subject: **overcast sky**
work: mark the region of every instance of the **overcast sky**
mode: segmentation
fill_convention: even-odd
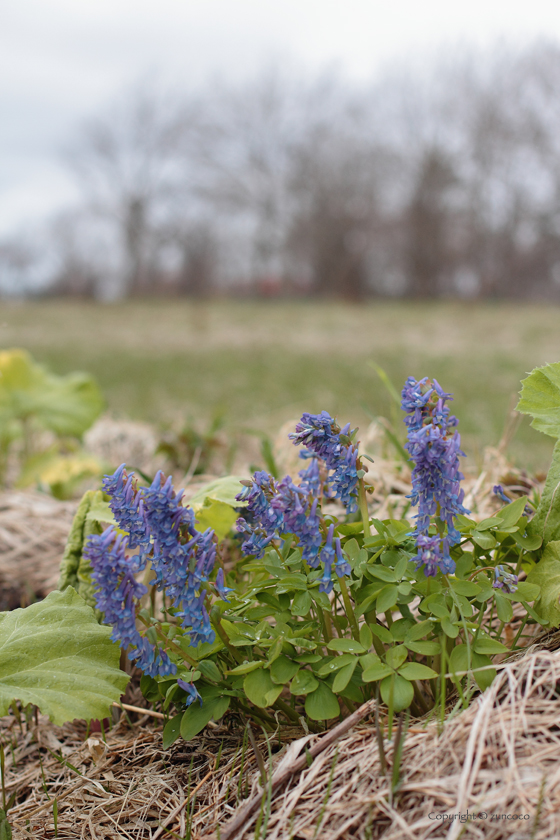
[[[72,200],[73,184],[60,161],[61,148],[69,142],[83,119],[99,110],[126,86],[144,74],[156,72],[165,78],[197,86],[212,74],[233,78],[246,78],[274,59],[284,60],[312,73],[334,63],[348,76],[362,80],[373,77],[385,64],[425,55],[442,46],[471,44],[485,47],[500,39],[522,43],[540,35],[560,41],[560,3],[544,0],[471,0],[459,3],[448,0],[195,0],[0,0],[0,235],[22,229]]]

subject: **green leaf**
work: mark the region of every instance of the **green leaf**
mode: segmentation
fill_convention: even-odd
[[[261,660],[251,661],[245,662],[239,665],[228,671],[228,675],[244,675],[263,667],[264,662]]]
[[[292,615],[297,616],[304,616],[308,614],[311,608],[312,600],[310,593],[306,591],[299,591],[295,596],[292,603],[291,610]]]
[[[515,526],[523,514],[527,500],[526,497],[522,496],[511,503],[505,506],[494,515],[500,519],[502,529]]]
[[[83,558],[83,546],[89,535],[102,533],[97,522],[89,520],[89,514],[102,497],[102,492],[90,490],[86,492],[81,501],[73,520],[71,528],[60,565],[60,577],[58,587],[60,591],[64,591],[68,586],[72,586],[89,606],[95,607],[94,587],[91,578],[91,568],[89,562]],[[101,613],[96,614],[101,618]]]
[[[362,677],[363,682],[371,682],[383,679],[393,672],[391,668],[382,662],[370,664],[363,672]]]
[[[181,721],[184,713],[180,713],[168,720],[163,729],[162,740],[163,749],[166,750],[179,738],[180,734]]]
[[[517,545],[527,551],[534,551],[541,547],[543,541],[541,535],[536,535],[528,536],[530,535],[523,536],[518,533],[512,533],[512,537]]]
[[[476,653],[488,655],[497,655],[508,651],[508,648],[503,644],[497,640],[487,637],[479,637],[473,645],[474,650]]]
[[[553,541],[560,540],[560,439],[555,445],[553,452],[552,459],[538,507],[533,517],[527,525],[527,534],[531,537],[540,537],[545,544]]]
[[[475,669],[484,667],[491,664],[489,657],[473,651],[471,646],[471,662],[470,666],[474,673],[474,677],[479,687],[483,690],[490,685],[496,675],[496,671],[492,668],[487,671],[476,671]],[[466,644],[460,644],[453,648],[451,652],[449,665],[451,673],[457,673],[469,670],[468,653],[468,648]]]
[[[560,361],[533,370],[526,379],[522,380],[522,388],[516,410],[522,413],[530,415],[533,419],[531,424],[535,429],[555,438],[560,438]]]
[[[298,663],[291,660],[285,655],[281,655],[275,659],[270,668],[270,674],[273,683],[283,685],[290,681],[298,671],[300,667]]]
[[[481,592],[481,587],[475,583],[471,581],[462,580],[451,578],[450,577],[449,582],[454,591],[459,594],[467,597],[471,597],[477,595]]]
[[[104,408],[104,401],[98,386],[91,376],[81,373],[73,373],[66,376],[56,376],[34,362],[26,351],[19,349],[0,351],[0,424],[4,425],[14,420],[22,421],[31,417],[43,427],[62,436],[81,437],[96,419]]]
[[[398,645],[388,650],[385,655],[386,661],[389,666],[394,669],[398,669],[407,658],[408,652],[404,645]]]
[[[485,532],[481,532],[477,530],[474,530],[471,535],[474,542],[478,545],[485,550],[490,550],[496,546],[496,540],[492,534]]]
[[[380,684],[380,692],[383,700],[389,707],[392,694],[394,712],[400,712],[409,707],[414,695],[414,689],[409,681],[399,675],[386,677]]]
[[[540,586],[541,594],[534,606],[537,613],[544,618],[549,620],[551,628],[560,626],[560,541],[554,541],[548,543],[539,562],[531,570],[527,576],[527,583]]]
[[[195,493],[191,498],[189,503],[195,510],[203,505],[208,500],[213,500],[222,502],[232,507],[238,507],[243,506],[247,503],[236,500],[236,496],[241,493],[244,487],[241,483],[241,477],[235,476],[226,476],[214,480],[206,484]]]
[[[517,584],[517,588],[514,594],[516,600],[533,601],[539,597],[541,591],[540,587],[533,583],[529,583],[526,581],[522,581]]]
[[[495,599],[498,617],[502,621],[507,623],[513,619],[513,612],[511,604],[497,589],[495,592]]]
[[[207,678],[216,682],[220,682],[223,678],[221,673],[219,669],[215,663],[212,660],[206,659],[198,662],[197,666],[201,673]]]
[[[368,566],[368,572],[375,577],[379,579],[384,581],[393,583],[397,581],[397,577],[393,569],[388,568],[381,565],[376,564]]]
[[[310,670],[303,669],[298,671],[292,680],[290,688],[291,695],[305,695],[315,691],[319,683]]]
[[[358,662],[357,658],[353,661],[346,665],[337,672],[332,684],[332,688],[333,692],[338,693],[344,691],[351,679]]]
[[[111,639],[111,628],[99,625],[92,610],[71,586],[63,592],[54,591],[43,600],[26,608],[0,614],[0,715],[6,715],[12,701],[19,700],[25,705],[33,703],[57,725],[76,719],[104,718],[108,716],[112,703],[119,700],[130,678],[119,669],[120,649]]]
[[[432,656],[436,655],[440,653],[441,647],[439,643],[432,641],[426,641],[414,642],[404,641],[407,648],[416,653],[421,655]]]
[[[210,720],[219,720],[225,713],[230,706],[231,697],[227,696],[205,698],[203,694],[203,702],[202,706],[196,701],[191,704],[183,714],[180,725],[180,732],[181,736],[184,740],[189,741],[205,728]]]
[[[378,612],[386,612],[394,606],[397,602],[399,593],[397,586],[391,585],[383,588],[377,597],[376,606]]]
[[[328,643],[327,648],[332,651],[347,653],[363,654],[366,652],[366,648],[359,642],[352,639],[337,638],[332,640]]]
[[[482,532],[496,526],[502,525],[502,520],[498,517],[490,517],[479,522],[476,527],[477,531]]]
[[[392,644],[394,640],[392,635],[390,631],[383,625],[376,623],[372,623],[367,626],[369,626],[373,635],[380,639],[383,643],[388,644]]]
[[[373,640],[373,635],[371,630],[367,624],[363,624],[360,630],[359,634],[360,642],[366,651],[371,647]]]
[[[336,697],[329,687],[323,682],[319,682],[317,688],[307,696],[305,703],[305,712],[311,720],[328,720],[339,716],[340,708]]]
[[[441,619],[441,626],[446,636],[452,639],[457,638],[459,632],[459,628],[446,617]]]
[[[317,670],[318,676],[323,677],[327,676],[346,666],[351,663],[359,661],[353,654],[343,654],[340,656],[336,657],[322,665]]]
[[[197,531],[203,532],[210,528],[214,530],[219,540],[224,539],[231,530],[233,525],[238,517],[238,512],[230,505],[222,501],[207,498],[202,506],[198,506],[195,510],[196,514],[196,523],[195,527]]]
[[[243,688],[249,700],[260,708],[265,708],[273,704],[281,693],[283,686],[274,684],[269,671],[261,668],[250,673],[244,678]]]
[[[418,623],[409,629],[405,636],[404,643],[414,642],[425,637],[427,635],[433,631],[434,622],[430,620],[425,620]]]
[[[423,664],[414,662],[406,662],[399,670],[399,674],[409,681],[414,680],[419,680],[435,678],[439,675],[431,668]]]

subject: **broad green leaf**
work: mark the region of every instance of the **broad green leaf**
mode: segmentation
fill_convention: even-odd
[[[371,630],[366,623],[360,629],[359,636],[360,642],[363,646],[366,651],[371,647],[373,640],[373,635]]]
[[[501,520],[501,528],[508,528],[516,525],[523,514],[527,500],[526,497],[521,497],[505,506],[494,515]]]
[[[496,546],[496,540],[493,535],[487,532],[475,530],[472,533],[472,540],[478,545],[485,550],[490,550]]]
[[[202,506],[196,508],[196,530],[203,532],[208,528],[212,528],[215,532],[219,540],[224,539],[231,530],[238,517],[237,511],[230,505],[224,502],[218,500],[207,498]]]
[[[292,603],[291,610],[292,615],[297,616],[306,616],[310,611],[312,603],[312,599],[310,593],[306,591],[298,591],[295,596]]]
[[[498,617],[502,621],[507,623],[513,619],[513,610],[510,602],[496,589],[495,595],[495,599]]]
[[[349,664],[357,662],[359,660],[354,655],[345,653],[320,666],[317,670],[317,674],[321,677],[327,676],[348,665]]]
[[[540,587],[533,583],[529,583],[526,581],[522,581],[517,584],[517,588],[514,594],[515,600],[533,601],[540,596]]]
[[[383,588],[377,597],[376,606],[378,612],[386,612],[392,608],[397,602],[399,593],[397,586],[391,585]]]
[[[389,666],[394,669],[398,669],[406,659],[408,654],[407,648],[403,645],[398,645],[388,650],[385,655],[386,661]]]
[[[281,655],[275,659],[270,668],[270,674],[273,683],[283,685],[290,681],[298,671],[300,666],[297,662],[295,662],[284,655]]]
[[[0,614],[0,715],[6,715],[12,701],[19,700],[25,705],[33,703],[57,725],[76,719],[105,718],[113,702],[119,700],[130,678],[119,669],[120,649],[111,639],[111,628],[99,625],[92,610],[70,585],[64,592],[53,591],[45,599],[26,608]]]
[[[373,635],[380,639],[383,643],[388,644],[392,644],[394,640],[392,635],[390,631],[383,625],[376,623],[372,623],[368,625]]]
[[[461,580],[450,578],[449,582],[454,591],[459,594],[467,597],[471,597],[479,594],[481,590],[480,586],[471,581]]]
[[[257,660],[245,662],[239,665],[228,671],[228,675],[244,675],[263,667],[263,660]]]
[[[337,638],[332,640],[328,643],[327,648],[332,651],[336,651],[345,653],[366,654],[366,649],[360,642],[350,639]]]
[[[499,517],[491,517],[478,522],[476,528],[477,531],[482,532],[489,529],[503,524],[502,521]]]
[[[435,678],[439,675],[431,668],[423,664],[415,662],[408,662],[399,668],[399,674],[409,680],[419,680]]]
[[[529,535],[523,536],[518,533],[512,533],[512,537],[517,545],[527,551],[536,551],[542,544],[543,540],[541,536],[537,535]],[[528,529],[531,523],[527,527]]]
[[[560,626],[560,541],[554,541],[548,543],[539,562],[531,570],[527,576],[527,583],[540,586],[540,596],[534,605],[537,613],[544,618],[549,620],[551,628]]]
[[[283,686],[273,684],[269,670],[261,669],[250,672],[244,679],[243,688],[249,700],[257,706],[261,708],[265,708],[273,704],[281,693]]]
[[[489,669],[486,671],[476,671],[476,669],[490,665],[491,661],[488,656],[480,654],[475,651],[471,648],[471,658],[470,667],[473,671],[475,680],[482,691],[491,684],[497,672],[493,669]],[[469,670],[468,649],[466,644],[460,644],[453,648],[451,652],[449,666],[452,673],[459,673]]]
[[[535,429],[555,438],[560,438],[560,361],[533,370],[526,379],[522,380],[522,388],[516,410],[533,418],[531,424]]]
[[[430,620],[425,620],[416,624],[408,630],[404,639],[405,643],[412,642],[422,639],[427,635],[432,632],[434,622]]]
[[[216,682],[220,682],[222,679],[222,675],[218,667],[211,659],[206,659],[199,661],[197,666],[200,672],[207,678]]]
[[[356,658],[337,672],[332,684],[332,688],[333,692],[338,693],[344,691],[351,679],[358,662],[357,658]]]
[[[91,499],[91,502],[86,517],[87,522],[106,523],[112,525],[117,528],[117,522],[111,510],[109,503],[103,500],[103,493],[100,491],[87,491],[94,494]],[[84,499],[88,494],[86,492]]]
[[[394,712],[400,712],[409,707],[414,695],[414,689],[409,681],[397,674],[397,675],[387,677],[380,683],[380,692],[383,700],[389,707],[392,695]]]
[[[206,484],[195,493],[188,502],[195,510],[203,505],[208,500],[213,500],[222,502],[232,507],[241,507],[247,503],[236,500],[236,496],[242,492],[245,486],[241,484],[241,477],[235,476],[228,476],[216,479]]]
[[[486,637],[480,637],[473,645],[474,651],[479,654],[494,655],[500,654],[508,651],[508,648],[503,644],[497,640]]]
[[[311,720],[328,720],[339,716],[340,710],[336,697],[329,687],[323,682],[319,682],[317,688],[307,696],[305,703],[305,712]]]
[[[180,732],[181,736],[184,740],[189,741],[205,728],[210,720],[219,720],[225,713],[229,707],[231,699],[229,696],[221,696],[208,698],[203,696],[203,702],[202,707],[198,701],[193,702],[182,715],[180,726]]]
[[[553,541],[560,540],[560,439],[554,447],[551,463],[537,510],[527,526],[528,537],[541,538],[545,544]]]
[[[388,666],[381,662],[377,663],[370,664],[363,672],[362,677],[363,682],[374,682],[383,679],[392,673],[392,669]]]
[[[408,632],[414,624],[413,619],[402,618],[393,622],[390,629],[390,632],[394,640],[399,642],[403,642]]]
[[[436,655],[440,653],[441,647],[439,643],[432,641],[422,641],[414,642],[404,641],[407,648],[416,653],[421,655],[432,656]]]
[[[34,362],[26,351],[19,349],[0,351],[0,425],[15,420],[21,421],[31,417],[43,427],[63,436],[80,437],[92,424],[104,408],[104,400],[94,379],[87,374],[73,373],[66,376],[56,376]]]
[[[441,619],[441,625],[442,629],[446,636],[452,639],[456,639],[459,633],[459,629],[449,618],[445,617]]]
[[[183,713],[179,713],[168,720],[163,729],[162,740],[163,749],[166,750],[180,737],[180,730]]]
[[[54,497],[63,500],[71,499],[79,490],[88,479],[100,478],[103,472],[102,464],[94,457],[78,450],[68,453],[61,453],[59,444],[55,443],[49,449],[33,456],[25,461],[17,482],[17,487],[45,486],[49,487]]]
[[[397,577],[394,570],[381,565],[376,564],[368,566],[368,572],[375,577],[380,579],[384,581],[393,583],[397,581]]]
[[[302,669],[296,673],[291,683],[290,689],[291,695],[306,695],[315,690],[319,684],[319,683],[315,676],[308,670]]]

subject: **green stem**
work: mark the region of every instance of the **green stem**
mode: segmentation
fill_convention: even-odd
[[[169,640],[158,625],[152,625],[142,617],[138,615],[138,619],[147,627],[154,627],[158,636],[165,642],[166,646],[178,654],[181,658],[192,666],[197,668],[198,663],[195,659],[191,657],[177,645],[173,641]]]
[[[232,655],[236,662],[242,663],[243,659],[239,652],[232,646],[226,633],[221,623],[219,618],[214,618],[214,625],[218,634],[226,647]]]
[[[299,716],[296,711],[287,704],[282,700],[279,697],[272,706],[277,708],[291,721],[299,725]]]
[[[369,515],[364,481],[362,477],[359,481],[359,486],[358,495],[359,507],[363,525],[364,537],[368,537],[371,536]]]
[[[359,628],[350,599],[346,582],[344,577],[339,578],[339,583],[343,599],[346,614],[355,640],[359,642]]]

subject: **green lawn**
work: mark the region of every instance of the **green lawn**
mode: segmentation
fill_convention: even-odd
[[[380,301],[357,306],[339,303],[231,302],[193,303],[171,300],[108,305],[63,301],[0,304],[0,346],[21,346],[59,373],[83,368],[97,376],[113,413],[154,421],[182,416],[204,425],[216,410],[224,409],[230,430],[248,427],[275,432],[280,425],[305,410],[315,412],[324,409],[363,428],[370,415],[389,415],[389,397],[371,363],[384,367],[399,391],[407,375],[437,377],[445,389],[455,393],[454,413],[459,417],[465,450],[477,460],[484,445],[497,443],[522,377],[535,366],[560,359],[560,309],[549,306],[443,303],[427,304]],[[523,422],[509,451],[515,462],[537,469],[546,468],[553,443]]]

